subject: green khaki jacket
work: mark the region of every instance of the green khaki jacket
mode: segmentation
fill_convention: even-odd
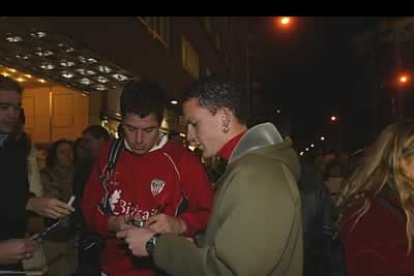
[[[158,238],[153,257],[157,266],[173,276],[234,276],[301,276],[303,264],[303,249],[300,198],[297,187],[297,180],[299,176],[299,161],[296,152],[281,140],[280,135],[272,124],[266,123],[254,127],[247,131],[234,149],[228,165],[222,177],[218,180],[215,200],[207,230],[201,245],[197,245],[181,237],[169,233]]]

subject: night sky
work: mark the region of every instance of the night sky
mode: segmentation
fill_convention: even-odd
[[[258,54],[252,62],[257,80],[262,84],[262,89],[266,102],[275,102],[275,109],[280,107],[283,114],[291,119],[294,135],[299,143],[302,144],[313,141],[329,127],[331,115],[337,115],[341,119],[345,119],[348,124],[358,124],[358,116],[353,116],[355,104],[358,98],[356,78],[362,73],[353,65],[351,52],[353,47],[352,40],[356,34],[362,33],[379,23],[380,17],[295,17],[292,26],[287,30],[282,30],[272,22],[272,18],[262,18],[257,20],[255,38],[253,47]],[[358,147],[358,140],[356,142],[349,147]]]

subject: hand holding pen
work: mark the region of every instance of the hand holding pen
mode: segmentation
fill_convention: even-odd
[[[35,241],[39,241],[46,236],[52,231],[60,224],[61,220],[59,219],[58,221],[54,223],[46,229],[43,231],[39,233],[34,234],[30,239]],[[75,199],[75,196],[71,196],[67,204],[69,207],[73,209],[71,206],[73,203]]]
[[[68,203],[63,202],[55,198],[51,198],[35,197],[30,198],[27,204],[26,209],[34,212],[42,216],[51,218],[56,219],[64,217],[72,213],[74,209],[71,205],[75,197],[73,195]]]

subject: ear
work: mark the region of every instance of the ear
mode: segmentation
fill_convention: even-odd
[[[223,127],[229,127],[230,123],[232,119],[232,115],[231,111],[227,108],[224,107],[220,109],[220,119]]]
[[[224,134],[227,134],[230,130],[230,124],[232,119],[232,115],[231,111],[227,108],[220,108],[218,112],[219,118],[221,125],[221,129]]]

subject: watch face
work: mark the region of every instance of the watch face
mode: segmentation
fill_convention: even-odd
[[[159,233],[154,234],[147,242],[146,245],[146,249],[150,256],[151,254],[152,256],[153,251],[155,247],[157,238],[162,234]]]

